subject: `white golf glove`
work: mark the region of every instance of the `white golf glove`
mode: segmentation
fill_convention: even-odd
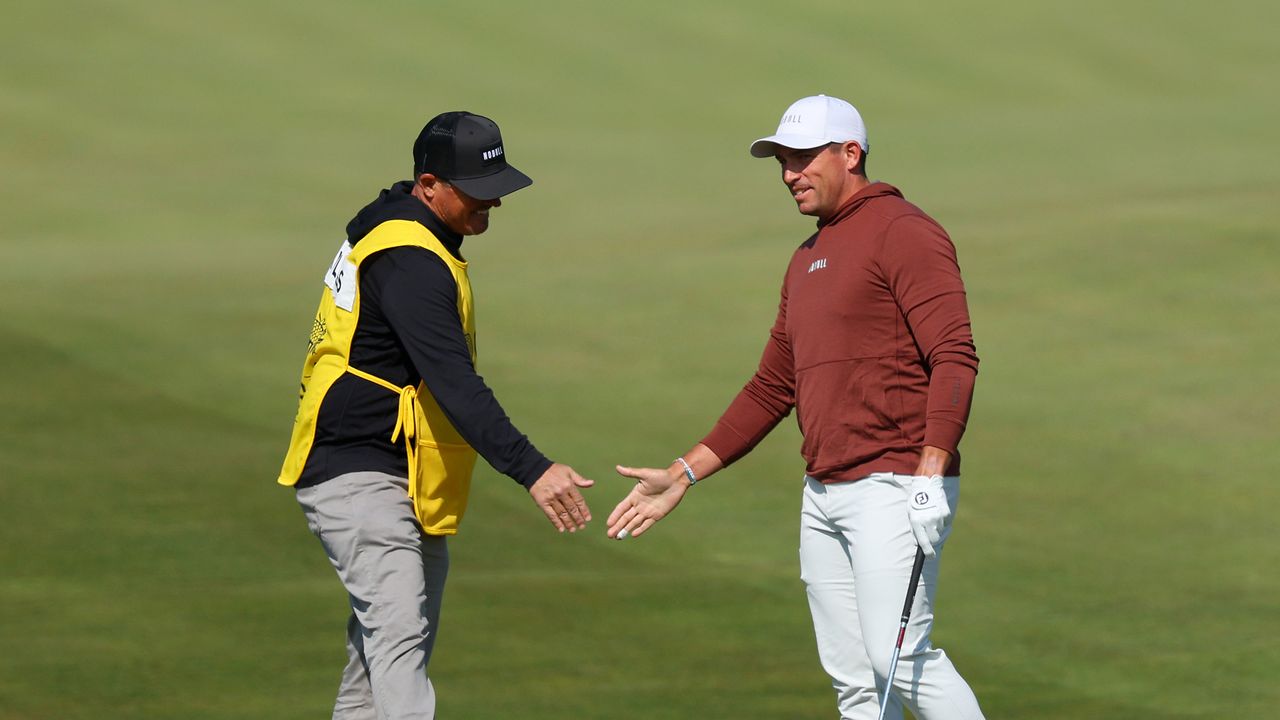
[[[909,497],[908,517],[917,542],[927,556],[931,557],[935,555],[935,545],[940,541],[942,532],[951,517],[951,513],[943,486],[943,478],[937,474],[932,476],[914,476],[908,489]]]

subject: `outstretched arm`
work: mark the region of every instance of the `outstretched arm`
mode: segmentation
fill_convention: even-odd
[[[496,470],[508,476],[529,489],[553,465],[513,423],[473,363],[457,304],[457,284],[442,259],[427,249],[401,246],[377,254],[364,263],[361,279],[361,292],[369,307],[377,307],[412,361],[415,370],[458,433]]]
[[[618,474],[638,480],[635,487],[615,508],[608,519],[606,533],[608,537],[620,539],[630,536],[640,536],[677,506],[692,483],[683,464],[677,460],[665,469],[617,466]],[[720,458],[705,445],[699,444],[681,456],[699,482],[725,466]]]
[[[708,477],[749,452],[790,412],[795,402],[794,363],[786,328],[787,290],[784,282],[777,316],[757,371],[731,403],[710,433],[699,443],[665,469],[617,466],[618,474],[638,480],[635,486],[608,517],[606,533],[608,537],[620,539],[633,535],[640,536],[676,507],[693,481],[687,475],[691,472],[698,482]]]

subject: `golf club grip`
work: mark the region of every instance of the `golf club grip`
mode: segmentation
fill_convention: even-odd
[[[904,627],[908,622],[916,591],[922,572],[925,556],[923,549],[917,544],[915,559],[908,586],[902,617],[902,623]]]

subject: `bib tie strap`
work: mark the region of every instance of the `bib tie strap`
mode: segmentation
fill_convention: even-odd
[[[391,441],[395,444],[403,433],[410,480],[409,484],[409,496],[414,499],[416,509],[417,482],[413,481],[418,465],[418,442],[420,435],[420,429],[427,425],[425,413],[419,400],[416,387],[409,385],[399,387],[381,378],[348,366],[347,371],[399,395],[399,401],[396,424],[391,436]]]

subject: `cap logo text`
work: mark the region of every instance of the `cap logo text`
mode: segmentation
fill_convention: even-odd
[[[487,150],[482,153],[482,160],[488,161],[496,159],[504,155],[503,146],[497,146],[497,147]]]
[[[783,116],[780,124],[799,124],[803,122],[802,116],[798,113],[791,113]]]

